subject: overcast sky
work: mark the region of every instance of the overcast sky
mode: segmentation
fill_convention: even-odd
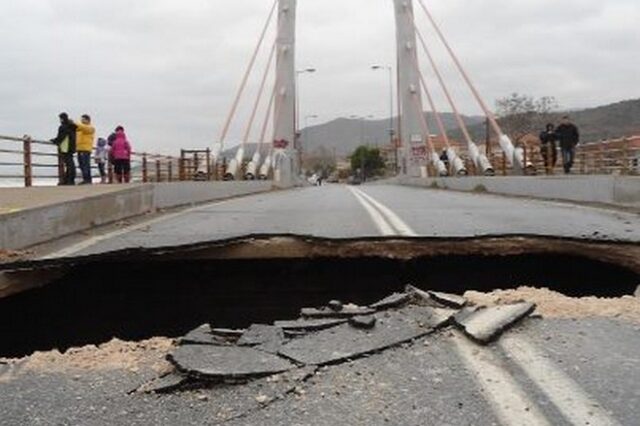
[[[117,123],[125,125],[136,149],[172,153],[180,147],[204,147],[216,140],[272,0],[0,0],[0,134],[21,135],[27,133],[39,138],[51,138],[55,132],[58,112],[65,110],[76,117],[86,112],[92,115],[101,135],[106,135]],[[640,0],[432,0],[427,2],[489,103],[512,92],[555,96],[564,108],[580,108],[640,97],[639,73],[640,37]],[[388,116],[387,75],[369,70],[372,63],[395,64],[395,32],[392,0],[299,0],[298,27],[298,67],[316,67],[318,72],[301,79],[302,116],[317,114],[321,123],[342,115]],[[419,24],[432,43],[463,112],[471,115],[479,112],[416,8]],[[239,140],[251,101],[246,97],[229,139]],[[256,73],[248,92],[255,93],[260,75]],[[429,77],[427,63],[423,60],[423,69]]]

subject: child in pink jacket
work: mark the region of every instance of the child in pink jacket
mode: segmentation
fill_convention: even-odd
[[[121,125],[116,128],[116,136],[112,146],[110,154],[114,165],[114,172],[118,183],[129,183],[131,179],[131,146]]]

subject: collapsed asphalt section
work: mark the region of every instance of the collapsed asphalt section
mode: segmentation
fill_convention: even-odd
[[[142,386],[138,391],[164,393],[210,387],[219,384],[242,384],[284,375],[293,381],[293,387],[287,388],[285,393],[291,392],[318,368],[327,368],[382,352],[423,338],[447,327],[458,327],[474,342],[485,345],[497,340],[501,334],[534,312],[535,305],[527,302],[489,307],[471,305],[463,297],[451,294],[427,292],[408,285],[404,293],[397,293],[367,307],[332,301],[326,307],[302,309],[300,319],[275,321],[273,325],[255,324],[245,330],[232,330],[216,329],[206,324],[192,331],[179,340],[179,346],[166,357],[175,369],[170,373]],[[264,402],[272,401],[269,397]]]

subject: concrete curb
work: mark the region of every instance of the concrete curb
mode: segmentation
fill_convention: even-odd
[[[251,182],[186,182],[146,184],[123,188],[123,190],[16,212],[0,215],[0,248],[8,250],[19,250],[103,225],[153,212],[159,209],[168,209],[270,191],[274,188],[272,182],[255,181]]]
[[[453,190],[457,191],[494,194],[576,202],[581,203],[593,203],[626,208],[640,208],[640,177],[634,176],[561,176],[519,177],[475,177],[453,178],[425,178],[399,177],[390,182],[406,186]]]

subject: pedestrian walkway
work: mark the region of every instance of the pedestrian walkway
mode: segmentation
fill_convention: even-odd
[[[138,183],[131,185],[109,186],[106,185],[98,186],[54,187],[10,188],[6,188],[0,189],[0,215],[4,214],[13,213],[25,210],[59,204],[84,199],[89,197],[115,193],[130,188],[140,186]]]

